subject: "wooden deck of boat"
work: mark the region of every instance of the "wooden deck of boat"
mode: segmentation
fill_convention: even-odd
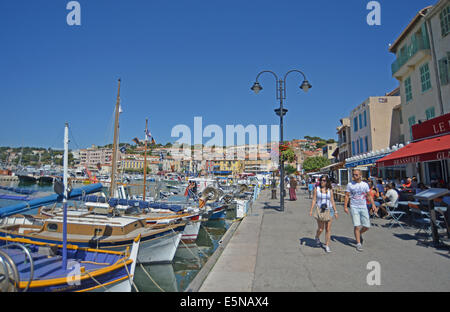
[[[120,240],[131,240],[135,239],[139,235],[145,237],[151,235],[156,234],[170,230],[175,230],[181,224],[175,224],[177,225],[172,225],[158,229],[146,228],[147,227],[140,228],[128,233],[123,235],[105,236],[101,235],[96,237],[92,235],[70,234],[67,235],[68,241],[83,241],[98,240],[102,242],[112,242]],[[57,240],[61,240],[61,233],[46,231],[38,233],[39,237],[52,239]]]

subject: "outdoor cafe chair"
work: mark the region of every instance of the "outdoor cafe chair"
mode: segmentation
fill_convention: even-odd
[[[414,218],[413,219],[413,223],[417,225],[419,229],[419,231],[415,234],[419,234],[423,231],[427,236],[427,240],[432,234],[431,225],[431,218],[429,212],[423,211],[418,208],[418,206],[410,203],[409,205],[410,207],[410,212],[414,215],[418,215],[418,217]],[[436,220],[436,226],[438,229],[442,229],[441,223],[444,222],[440,220]]]
[[[446,196],[442,198],[438,198],[434,200],[435,204],[434,208],[437,213],[439,218],[442,219],[445,224],[445,227],[447,231],[447,236],[450,237],[450,228],[447,220],[446,213],[450,204],[450,196]]]
[[[401,217],[402,217],[406,214],[404,211],[400,211],[396,210],[398,206],[398,200],[394,205],[393,207],[390,207],[386,205],[385,208],[391,218],[389,223],[387,224],[390,224],[389,228],[391,228],[394,224],[398,224],[403,230],[404,228],[400,221]]]

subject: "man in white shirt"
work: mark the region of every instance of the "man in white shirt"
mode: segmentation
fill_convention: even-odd
[[[350,205],[351,215],[354,227],[354,233],[357,244],[355,248],[359,251],[363,251],[362,244],[363,240],[361,235],[369,230],[370,226],[370,221],[366,201],[368,198],[373,207],[376,207],[373,199],[370,193],[370,189],[367,183],[362,181],[362,174],[360,169],[354,169],[352,174],[353,178],[352,182],[348,184],[345,194],[344,207],[344,211],[349,214],[348,204],[350,198]]]
[[[393,208],[398,200],[399,196],[399,195],[396,190],[395,192],[394,185],[390,183],[386,185],[386,195],[382,196],[385,202],[379,207],[384,213],[385,214],[383,218],[385,218],[389,215],[385,207],[388,206],[389,208]]]

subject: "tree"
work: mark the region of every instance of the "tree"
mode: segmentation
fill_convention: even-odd
[[[323,139],[319,137],[313,136],[315,137],[308,136],[304,136],[305,139],[315,142],[316,141],[322,141]]]
[[[295,162],[295,153],[289,146],[286,150],[282,151],[281,152],[281,156],[285,162],[291,163]]]
[[[321,156],[317,156],[313,157],[307,157],[303,163],[303,169],[308,172],[309,171],[314,171],[329,165],[331,164],[331,161],[325,157]]]
[[[289,144],[290,143],[283,142],[285,143],[280,144],[279,148],[280,152],[280,161],[281,159],[284,161],[290,163],[292,163],[296,161],[296,156],[294,151]]]
[[[285,173],[288,175],[295,174],[297,172],[296,168],[291,165],[287,165],[286,167],[285,165]]]
[[[316,146],[317,148],[321,148],[327,144],[327,143],[323,141],[318,141],[320,142],[316,142]]]

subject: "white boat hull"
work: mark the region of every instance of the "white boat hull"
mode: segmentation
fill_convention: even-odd
[[[199,220],[189,222],[186,226],[181,239],[184,241],[182,242],[195,242],[198,236],[199,231],[201,223],[201,218],[200,216]]]
[[[162,237],[158,237],[157,239],[141,242],[137,258],[139,263],[157,263],[172,262],[177,249],[181,239],[182,233],[178,232],[172,232]]]
[[[132,278],[130,281],[130,277],[118,282],[111,285],[104,285],[93,290],[89,291],[90,292],[131,292],[132,288],[131,282],[132,282]]]

